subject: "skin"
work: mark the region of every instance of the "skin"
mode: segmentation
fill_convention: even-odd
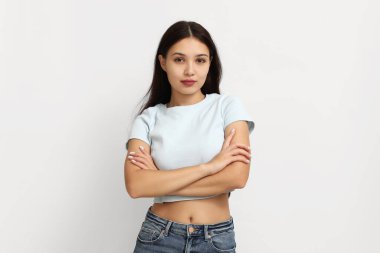
[[[220,194],[212,198],[164,203],[154,203],[151,209],[151,211],[159,216],[167,219],[185,224],[212,224],[228,220],[231,216],[229,211],[228,196],[228,191],[232,189],[244,188],[249,172],[250,154],[248,132],[248,127],[245,121],[237,121],[228,125],[225,130],[225,141],[223,149],[227,150],[232,150],[233,148],[240,147],[240,161],[236,160],[217,173],[203,178],[181,189],[171,193],[170,195],[175,195],[196,196],[196,194],[204,194],[201,196]],[[201,88],[204,84],[211,64],[211,60],[208,47],[204,44],[195,38],[190,37],[182,40],[172,46],[165,57],[161,55],[158,56],[162,69],[166,72],[172,89],[171,98],[166,107],[189,105],[202,101],[205,97],[201,92]],[[155,165],[150,153],[150,148],[148,145],[144,150],[142,141],[139,150],[134,150],[128,154],[128,160],[141,169],[146,170],[160,170]],[[187,87],[180,81],[185,79],[191,79],[197,81],[191,87]],[[219,154],[219,161],[227,159]],[[233,127],[236,131],[231,134]]]
[[[169,50],[165,59],[162,55],[158,56],[162,69],[167,73],[168,79],[172,89],[171,99],[167,107],[182,105],[190,105],[198,102],[204,99],[205,96],[201,93],[201,88],[204,84],[208,73],[211,62],[208,47],[197,39],[193,38],[185,38],[173,45]],[[186,79],[191,79],[196,81],[193,86],[187,87],[180,82]]]

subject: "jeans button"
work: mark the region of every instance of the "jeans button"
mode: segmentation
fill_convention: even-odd
[[[189,227],[189,233],[190,233],[194,232],[194,228],[193,227]]]

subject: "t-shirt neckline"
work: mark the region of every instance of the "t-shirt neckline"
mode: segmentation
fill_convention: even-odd
[[[167,104],[163,104],[165,110],[169,111],[185,109],[188,109],[197,107],[203,104],[208,99],[209,95],[210,94],[205,94],[205,98],[202,100],[194,104],[188,105],[182,105],[171,107],[169,107],[168,109]]]

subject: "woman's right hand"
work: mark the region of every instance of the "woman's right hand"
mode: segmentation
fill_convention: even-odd
[[[240,162],[250,163],[250,148],[245,145],[241,144],[230,144],[232,138],[235,133],[235,129],[232,130],[228,137],[224,141],[221,151],[211,160],[205,164],[208,168],[211,175],[217,173],[229,164],[236,161],[242,161]]]

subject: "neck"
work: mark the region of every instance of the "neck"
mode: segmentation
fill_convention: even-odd
[[[168,109],[169,107],[178,106],[183,106],[195,104],[202,101],[206,96],[201,93],[200,94],[191,96],[184,96],[178,97],[172,96],[170,101],[167,105]]]

